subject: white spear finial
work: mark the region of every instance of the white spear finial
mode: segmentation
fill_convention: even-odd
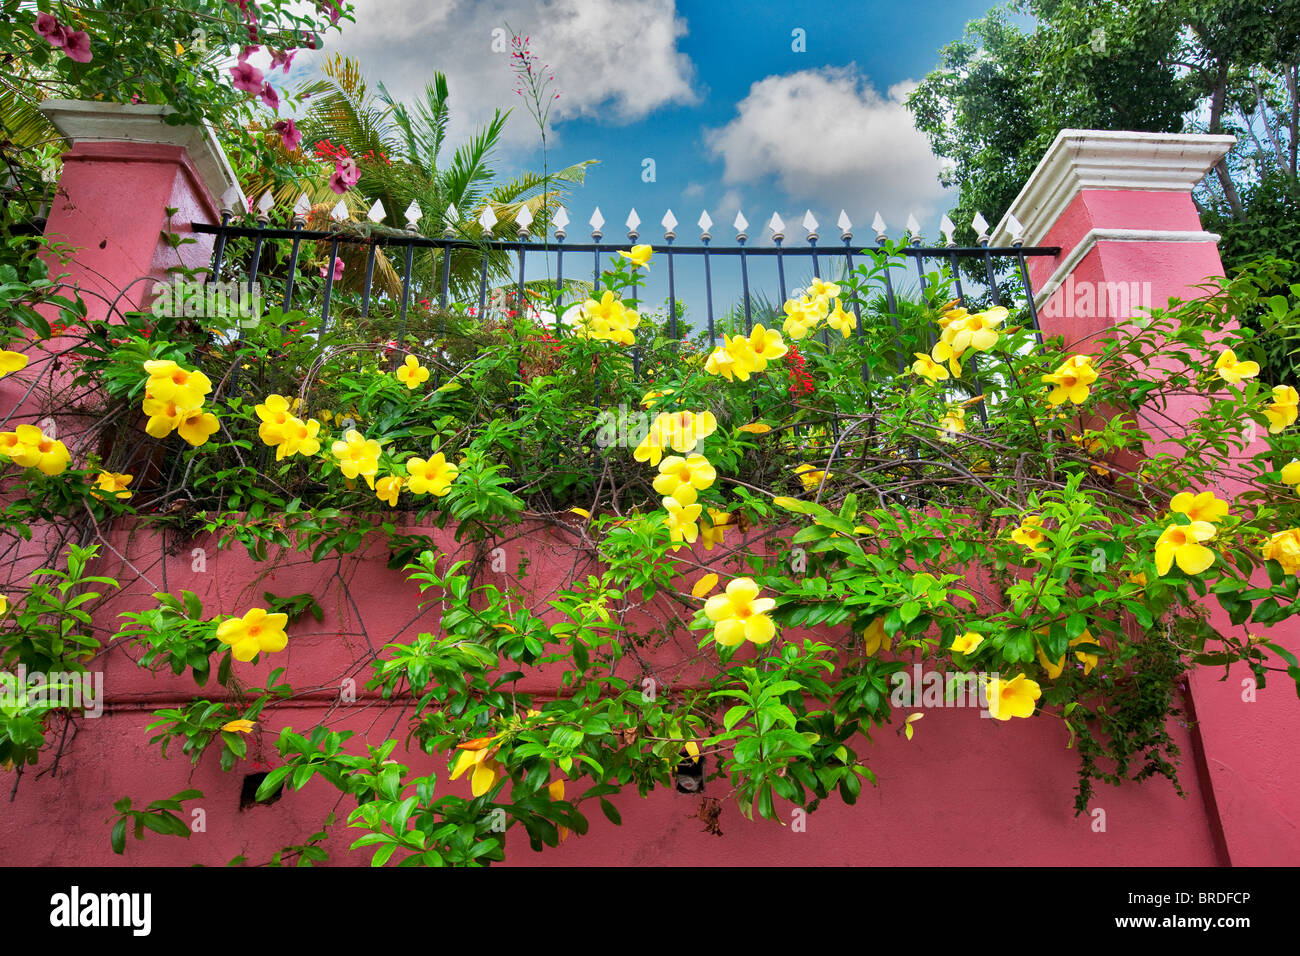
[[[920,227],[919,223],[914,215],[909,214],[906,224],[906,228],[913,245],[919,245],[922,240]]]
[[[709,231],[713,223],[707,212],[703,211],[698,221],[698,225],[701,230],[702,239],[706,240],[711,238]]]
[[[370,221],[377,223],[382,222],[386,215],[386,210],[381,200],[377,199],[368,212],[367,215]]]
[[[841,237],[844,240],[850,240],[852,236],[851,228],[852,224],[845,210],[842,209],[837,219],[837,225],[840,229],[842,234]]]
[[[972,220],[972,226],[977,235],[977,241],[982,245],[987,245],[990,239],[988,232],[989,227],[988,223],[981,213],[977,212]]]
[[[881,243],[886,242],[888,238],[886,224],[879,211],[877,211],[872,222],[872,228],[876,234],[876,242]]]
[[[1007,224],[1012,236],[1012,246],[1021,246],[1024,242],[1024,227],[1013,214],[1007,213]]]
[[[596,239],[600,238],[602,234],[601,230],[605,222],[604,218],[597,205],[589,221],[592,228],[592,237]]]
[[[300,195],[293,208],[294,218],[295,222],[299,222],[304,224],[311,210],[311,204],[305,192]]]
[[[264,224],[269,221],[269,214],[274,205],[274,200],[270,188],[263,193],[258,202],[258,207],[259,213],[258,220]]]
[[[817,236],[818,222],[810,210],[806,210],[805,214],[802,220],[802,226],[807,231],[809,240],[817,240]]]
[[[627,218],[626,223],[628,231],[628,239],[634,241],[638,236],[638,228],[641,221],[634,207],[632,208]]]
[[[224,214],[232,214],[240,207],[241,199],[241,194],[238,186],[232,184],[222,195],[221,200],[220,211]]]
[[[521,235],[528,233],[530,227],[534,219],[533,214],[526,204],[521,206],[515,217],[515,221],[519,228]]]
[[[478,219],[479,224],[486,232],[491,233],[498,221],[490,202],[485,204],[483,209]]]
[[[415,200],[412,200],[403,214],[407,229],[410,231],[415,231],[418,223],[423,214],[421,208]],[[455,211],[453,206],[448,211],[449,216]]]
[[[330,217],[336,222],[342,222],[348,219],[349,215],[347,207],[344,200],[340,199],[336,205],[330,212]]]
[[[570,221],[565,209],[561,206],[557,210],[552,220],[554,224],[557,238],[562,240],[566,234],[565,230]]]
[[[746,231],[749,225],[742,212],[738,211],[732,225],[736,229],[738,240],[743,241],[746,237]]]
[[[955,230],[955,226],[948,215],[946,213],[942,218],[940,224],[940,231],[943,235],[945,240],[945,246],[949,248],[955,247],[956,243],[953,237]]]
[[[670,239],[675,238],[675,229],[678,224],[678,221],[670,209],[668,209],[662,219],[661,224],[665,231],[665,238]]]
[[[785,223],[778,214],[774,212],[769,222],[767,227],[773,234],[774,240],[780,240],[784,238]]]

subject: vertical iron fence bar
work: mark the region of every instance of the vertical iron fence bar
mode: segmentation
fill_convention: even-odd
[[[562,319],[564,311],[563,303],[564,293],[563,270],[563,250],[562,243],[564,239],[563,231],[558,231],[557,236],[557,245],[556,249],[557,263],[557,277],[555,307],[555,327],[556,337],[560,336],[563,323]]]
[[[517,320],[520,314],[527,315],[525,297],[525,263],[526,249],[522,243],[522,236],[519,251],[519,267],[515,314]],[[523,338],[520,338],[518,344],[518,354],[516,382],[512,386],[512,408],[517,407],[523,370],[524,346]]]
[[[783,237],[775,234],[773,238],[777,249],[776,255],[778,272],[779,288],[782,306],[787,299],[787,289],[783,263]]]
[[[362,317],[368,317],[374,270],[377,253],[377,243],[372,239],[367,255],[367,263],[363,286],[363,295],[361,313]]]
[[[1001,306],[1001,296],[999,291],[991,254],[988,250],[987,245],[985,245],[983,255],[990,292],[994,306]]]
[[[1027,306],[1030,315],[1031,325],[1034,331],[1040,331],[1039,320],[1031,284],[1027,269],[1027,265],[1023,251],[1024,250],[1017,246],[1017,257],[1022,280],[1026,294]]]
[[[737,238],[740,246],[740,258],[746,329],[747,336],[753,331],[752,310],[747,267],[747,258],[744,244],[747,238],[742,235]]]
[[[631,351],[633,366],[633,374],[635,379],[640,379],[641,359],[636,329],[631,331],[634,339]],[[633,309],[639,314],[640,310],[639,295],[639,273],[635,267],[632,270],[632,289]],[[635,242],[635,236],[630,236],[631,242]]]
[[[247,281],[247,289],[251,297],[260,265],[260,259],[265,237],[260,229],[255,240],[254,249],[251,259],[249,273]],[[261,225],[265,228],[265,224]]]
[[[928,286],[925,277],[923,263],[924,256],[918,250],[914,256],[916,263],[919,286],[923,300],[928,292]],[[927,325],[927,339],[932,350],[936,341],[933,329]]]
[[[221,229],[217,234],[213,263],[213,281],[220,282],[220,271],[223,264],[224,255],[227,238],[226,230],[231,218],[231,213],[223,211],[221,215]]]
[[[704,266],[706,283],[706,295],[707,317],[709,336],[709,344],[711,349],[716,346],[716,337],[712,295],[711,284],[711,271],[709,261],[708,244],[710,240],[706,233],[702,240],[704,244],[703,262]]]
[[[326,272],[326,282],[324,292],[321,323],[318,335],[323,337],[328,326],[330,307],[335,270],[338,259],[339,237],[335,236],[332,240],[329,262]]]
[[[295,235],[292,241],[291,254],[288,267],[288,273],[286,281],[286,287],[282,311],[287,313],[290,309],[295,281],[301,241],[301,235]],[[294,228],[297,233],[301,233],[305,225],[305,221],[295,217]]]
[[[450,244],[443,245],[443,263],[442,278],[439,298],[440,306],[444,309],[448,306],[449,296],[449,284],[451,268],[452,250]]]
[[[675,342],[678,338],[678,329],[676,311],[674,272],[674,263],[671,245],[674,237],[668,234],[666,241],[668,247],[666,251],[668,264],[669,307],[670,311],[670,336]]]
[[[480,284],[478,300],[478,316],[480,321],[486,321],[486,296],[487,274],[487,261],[490,250],[490,247],[480,249],[481,262],[480,267]]]
[[[902,375],[907,365],[897,312],[897,303],[892,283],[890,260],[886,257],[883,273],[886,295],[886,302],[890,317],[895,333],[898,372]],[[879,244],[877,250],[882,248]]]
[[[865,331],[862,321],[860,296],[855,295],[853,307],[857,328],[857,336],[860,343],[865,341]],[[845,249],[846,267],[846,276],[851,278],[853,271],[853,259],[851,247],[851,235],[845,235],[843,241]],[[868,367],[864,364],[860,370],[861,379],[864,385],[870,382],[870,373]],[[870,401],[870,394],[867,399]]]
[[[393,369],[397,367],[397,356],[403,346],[407,327],[407,320],[408,302],[411,276],[413,268],[413,257],[414,241],[409,239],[406,245],[405,264],[402,285],[398,336],[396,342],[397,348],[394,352],[392,363]]]

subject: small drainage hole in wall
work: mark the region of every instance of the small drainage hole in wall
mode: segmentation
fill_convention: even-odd
[[[242,783],[240,799],[240,810],[246,810],[259,805],[266,805],[277,802],[283,794],[284,790],[283,786],[279,787],[271,796],[261,802],[256,799],[258,789],[269,774],[265,772],[256,772],[245,775]]]

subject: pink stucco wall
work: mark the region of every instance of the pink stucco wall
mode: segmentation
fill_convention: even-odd
[[[1281,682],[1245,705],[1237,687],[1206,674],[1192,681],[1191,698],[1201,724],[1170,727],[1183,756],[1184,799],[1162,780],[1100,790],[1094,802],[1106,823],[1071,812],[1076,758],[1063,725],[1051,716],[1000,723],[965,709],[929,709],[909,742],[889,726],[859,749],[881,780],[851,808],[829,799],[798,832],[792,825],[743,820],[718,780],[701,796],[669,792],[617,798],[625,825],[616,829],[594,810],[591,832],[537,858],[512,834],[510,862],[574,864],[1004,864],[1143,865],[1295,862],[1300,770],[1284,745],[1300,728],[1296,698]],[[145,730],[151,710],[187,701],[197,693],[191,681],[140,671],[126,646],[111,646],[102,656],[108,702],[103,718],[84,720],[56,772],[52,754],[23,777],[0,817],[0,846],[11,864],[222,864],[240,853],[255,862],[319,829],[338,794],[320,781],[271,805],[239,810],[241,779],[261,761],[275,765],[274,739],[283,724],[304,730],[319,722],[358,732],[353,745],[404,734],[410,709],[360,694],[355,704],[340,704],[339,675],[354,673],[362,686],[373,647],[437,627],[436,609],[416,614],[417,589],[385,567],[386,553],[378,542],[355,560],[314,564],[297,555],[278,563],[265,580],[240,550],[220,552],[210,540],[180,542],[118,528],[101,570],[131,582],[97,617],[107,634],[116,629],[116,613],[148,605],[153,590],[195,590],[211,614],[244,611],[266,591],[316,594],[327,612],[322,624],[308,617],[292,626],[289,649],[257,667],[237,665],[240,679],[254,683],[276,665],[304,695],[269,712],[254,736],[248,763],[225,775],[211,753],[194,769],[179,752],[162,761]],[[141,215],[167,204],[182,207],[177,219],[215,218],[212,199],[184,160],[162,146],[80,146],[67,169],[49,229],[83,250],[72,267],[87,288],[116,289],[159,268],[161,215]],[[1219,268],[1212,244],[1102,242],[1078,265],[1077,276],[1092,280],[1155,282],[1158,297],[1178,293]],[[1083,193],[1040,244],[1070,247],[1092,226],[1159,222],[1164,229],[1192,229],[1190,198],[1173,194]],[[202,789],[207,830],[184,841],[152,835],[117,858],[108,848],[111,803],[125,794],[141,804],[188,787]],[[523,585],[537,600],[586,566],[566,533],[538,525],[505,545],[511,572],[524,552],[532,565]],[[685,632],[649,653],[647,665],[669,685],[697,679],[710,663]],[[329,843],[336,862],[365,863],[369,853],[345,854],[351,835],[340,818]],[[706,833],[699,814],[703,797],[722,797],[721,836]],[[1046,328],[1078,341],[1098,330],[1067,322]],[[445,775],[446,764],[399,752],[399,760]],[[541,696],[556,692],[556,674],[541,673],[529,682]],[[206,548],[206,570],[195,571],[191,551]],[[699,550],[699,564],[734,570]],[[1034,260],[1036,286],[1053,265]],[[432,537],[453,551],[445,532]]]

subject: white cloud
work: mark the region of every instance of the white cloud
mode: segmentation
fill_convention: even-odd
[[[687,27],[676,14],[675,0],[506,0],[489,4],[463,0],[354,0],[357,20],[329,39],[328,50],[357,58],[372,85],[382,80],[395,97],[407,102],[423,99],[423,88],[437,70],[448,75],[451,109],[450,142],[461,142],[499,108],[514,107],[502,139],[502,146],[528,148],[538,143],[538,131],[515,88],[507,37],[493,33],[508,25],[530,39],[530,46],[553,75],[560,97],[552,102],[551,122],[582,116],[621,124],[634,121],[667,104],[695,102],[693,63],[676,46]]]
[[[810,204],[824,234],[829,237],[840,209],[845,207],[855,224],[855,235],[868,236],[871,216],[878,208],[895,233],[911,213],[927,224],[938,216],[948,195],[937,179],[941,163],[931,152],[925,136],[916,129],[903,101],[916,84],[910,81],[893,85],[882,96],[852,64],[767,77],[753,84],[747,96],[737,106],[736,116],[723,127],[705,131],[706,145],[724,162],[723,182],[728,185],[759,184],[772,180],[795,202]],[[796,218],[786,218],[788,231],[802,219],[802,208]]]

